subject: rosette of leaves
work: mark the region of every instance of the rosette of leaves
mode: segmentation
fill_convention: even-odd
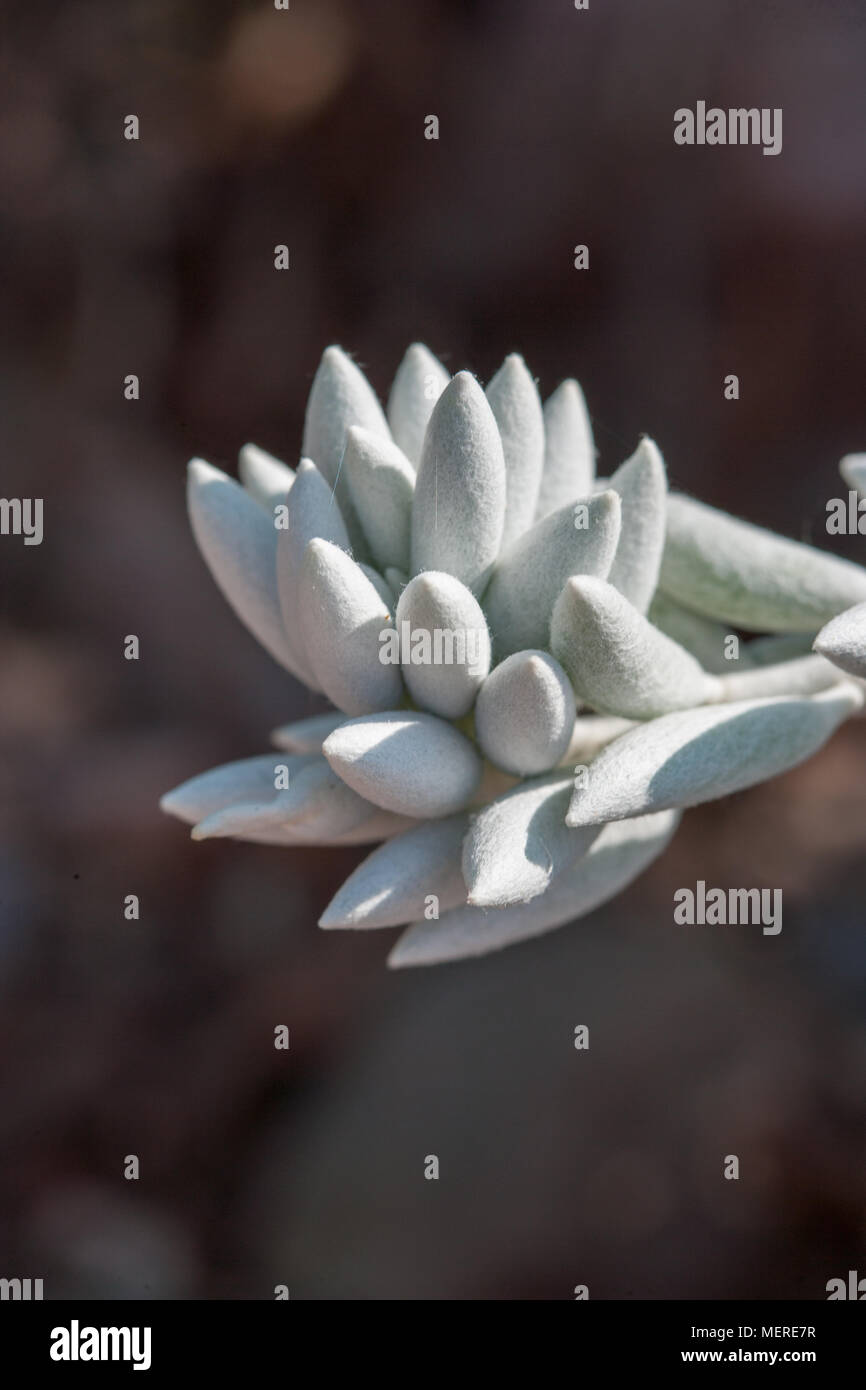
[[[250,444],[240,451],[239,482],[199,459],[189,465],[188,505],[194,536],[217,584],[247,628],[289,674],[323,697],[325,711],[274,731],[275,750],[197,775],[163,797],[162,808],[192,825],[194,839],[224,836],[280,846],[376,844],[324,910],[321,927],[361,929],[406,925],[388,961],[397,966],[447,961],[503,947],[578,918],[615,895],[665,849],[683,809],[777,775],[813,754],[863,702],[866,671],[866,570],[823,551],[780,537],[668,490],[662,454],[648,437],[605,479],[597,479],[590,421],[579,384],[567,379],[543,402],[522,358],[510,355],[484,390],[469,372],[450,373],[417,343],[404,355],[384,411],[359,367],[336,346],[325,351],[309,397],[300,462],[295,470]],[[851,486],[864,485],[862,457],[843,461]]]

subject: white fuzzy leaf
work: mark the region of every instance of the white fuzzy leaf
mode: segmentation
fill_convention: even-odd
[[[477,594],[484,588],[500,547],[505,516],[506,480],[502,444],[494,416],[480,386],[468,372],[461,372],[452,379],[436,403],[426,432],[413,501],[411,558],[413,575],[429,569],[451,573]]]
[[[308,545],[301,572],[300,595],[301,627],[305,648],[317,681],[334,705],[351,716],[392,708],[401,699],[402,687],[399,666],[380,660],[382,649],[380,634],[392,625],[388,609],[373,585],[348,553],[327,541],[315,538]]]
[[[645,436],[636,450],[615,472],[610,479],[610,487],[617,491],[622,501],[622,521],[620,539],[608,577],[609,581],[642,614],[646,613],[657,585],[665,538],[665,521],[667,490],[666,472],[661,454],[652,440]]]
[[[191,825],[226,807],[241,803],[267,801],[276,795],[277,768],[288,768],[290,777],[310,761],[304,757],[282,757],[274,751],[266,754],[239,760],[210,769],[189,779],[162,796],[159,804],[163,811]]]
[[[395,375],[387,407],[388,420],[394,440],[416,469],[420,461],[426,428],[435,404],[450,379],[450,375],[442,364],[423,344],[415,343],[409,347]]]
[[[359,427],[353,427],[348,431],[343,467],[350,495],[365,535],[373,560],[381,571],[390,566],[407,569],[410,563],[412,505],[415,482],[415,472],[406,457],[394,443]]]
[[[545,454],[535,520],[540,520],[570,503],[591,493],[595,474],[595,451],[590,421],[582,391],[576,380],[566,379],[552,394],[544,404]]]
[[[467,714],[490,667],[491,646],[484,614],[470,590],[453,576],[435,571],[426,571],[412,579],[400,596],[396,613],[396,627],[400,637],[400,649],[404,681],[416,705],[447,718],[460,718]]]
[[[781,695],[811,695],[827,689],[843,679],[837,667],[820,655],[813,654],[726,675],[719,678],[721,688],[719,698],[725,701],[737,701]]]
[[[382,409],[364,374],[342,349],[333,345],[324,352],[309,395],[306,412],[302,454],[313,461],[335,493],[357,560],[368,558],[364,533],[354,508],[342,464],[348,429],[358,425],[375,435],[390,441],[391,435]]]
[[[642,617],[617,590],[604,580],[584,576],[569,579],[555,607],[551,623],[551,649],[567,671],[578,698],[602,713],[633,719],[644,719],[718,698],[718,679],[705,673],[695,658]]]
[[[465,808],[480,783],[482,763],[471,742],[451,725],[432,715],[395,711],[348,720],[324,741],[323,752],[342,779],[362,796],[388,810],[414,817],[439,817]]]
[[[587,784],[574,792],[567,819],[571,825],[586,825],[630,817],[665,808],[691,806],[735,792],[782,773],[818,751],[842,721],[863,706],[863,693],[852,684],[842,684],[811,698],[784,697],[710,706],[670,714],[633,729],[601,751],[590,767]]]
[[[648,616],[653,625],[692,654],[706,671],[712,674],[729,674],[733,671],[747,669],[755,664],[751,644],[738,640],[735,649],[729,639],[737,634],[731,632],[731,625],[722,624],[686,609],[661,591],[657,590],[650,605]],[[728,658],[725,653],[736,649],[737,657]]]
[[[542,406],[535,383],[520,355],[511,353],[486,387],[486,396],[495,417],[502,441],[506,474],[506,511],[501,545],[504,550],[532,525],[535,517],[544,460],[545,440]]]
[[[297,754],[321,754],[322,743],[327,736],[344,721],[345,717],[341,712],[328,712],[323,714],[311,716],[279,727],[271,733],[271,740],[275,747]]]
[[[855,606],[836,617],[820,631],[814,642],[815,651],[821,654],[841,670],[860,678],[866,678],[866,602]]]
[[[336,838],[365,825],[379,814],[380,808],[367,801],[343,782],[323,756],[310,762],[289,778],[289,788],[280,794],[281,810],[286,822],[305,835],[318,837]]]
[[[273,523],[261,506],[227,475],[202,460],[194,460],[189,463],[187,497],[191,526],[200,551],[221,591],[241,621],[275,659],[294,675],[304,679],[303,669],[290,645],[282,622],[277,593],[275,566],[277,539]]]
[[[523,777],[546,771],[557,765],[568,747],[575,718],[575,697],[567,676],[558,662],[543,650],[528,650],[513,654],[493,670],[481,688],[476,704],[475,725],[478,742],[487,759],[506,771]]]
[[[239,453],[239,475],[246,491],[268,511],[272,519],[274,506],[284,502],[295,480],[294,470],[256,445],[250,443],[243,446]]]
[[[667,501],[667,536],[660,577],[660,587],[687,608],[751,631],[812,632],[838,613],[866,599],[866,570],[848,561],[782,537],[683,496],[674,494]]]
[[[461,871],[461,848],[470,820],[464,812],[452,816],[421,824],[374,850],[342,884],[321,917],[319,925],[324,928],[379,928],[400,925],[425,912],[431,895],[435,897],[440,913],[465,901],[466,890]]]
[[[569,774],[557,773],[525,782],[502,796],[481,811],[474,819],[463,848],[463,875],[468,892],[468,902],[479,907],[503,907],[530,900],[545,892],[552,881],[584,854],[598,834],[598,827],[574,829],[564,823],[574,782]]]
[[[577,920],[617,895],[663,852],[677,827],[679,815],[671,811],[605,826],[586,854],[554,881],[547,892],[528,903],[490,911],[470,906],[456,908],[437,921],[416,922],[400,937],[387,962],[392,968],[440,963],[486,954]]]
[[[316,682],[311,661],[305,649],[300,620],[300,581],[306,548],[312,539],[323,539],[348,552],[350,539],[339,507],[331,489],[315,465],[308,459],[301,459],[295,483],[287,500],[288,527],[277,532],[276,573],[279,601],[285,631],[289,634],[297,656],[303,659],[306,684],[317,690],[321,688]]]
[[[195,826],[192,832],[192,839],[231,838],[253,843],[281,846],[306,846],[349,845],[374,843],[412,828],[417,822],[374,807],[368,809],[362,817],[347,816],[333,803],[328,815],[320,808],[315,820],[298,819],[293,813],[297,808],[289,799],[289,792],[280,792],[270,801],[234,805],[215,812]]]
[[[228,838],[242,840],[250,843],[280,846],[290,846],[309,842],[302,827],[296,827],[287,822],[282,810],[282,799],[286,793],[279,793],[268,800],[234,804],[214,812],[195,825],[191,833],[192,840],[201,841],[216,838]]]
[[[619,541],[621,506],[619,495],[612,490],[569,505],[539,521],[500,558],[483,602],[497,660],[521,650],[546,648],[549,640],[549,626],[553,607],[567,579],[574,574],[591,574],[606,578]]]
[[[324,352],[309,395],[306,412],[302,452],[304,457],[313,461],[332,489],[337,481],[349,427],[359,426],[385,439],[391,439],[390,431],[378,400],[364,374],[340,347],[331,346]]]

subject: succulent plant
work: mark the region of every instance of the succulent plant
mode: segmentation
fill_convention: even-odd
[[[339,889],[320,920],[326,929],[408,926],[388,959],[393,966],[433,963],[487,952],[572,921],[614,896],[665,849],[685,808],[752,785],[802,762],[863,704],[866,672],[866,569],[770,533],[668,490],[662,454],[647,437],[607,480],[597,480],[591,426],[578,382],[564,381],[543,405],[523,359],[510,355],[484,390],[467,371],[453,376],[418,343],[406,351],[384,412],[360,369],[336,346],[325,351],[308,402],[301,460],[296,471],[251,444],[240,450],[240,484],[200,459],[190,463],[188,501],[193,533],[217,583],[242,621],[286,671],[326,698],[332,709],[275,730],[273,751],[194,776],[162,799],[164,810],[193,825],[193,839],[223,836],[276,845],[379,844]],[[853,488],[866,489],[862,455],[848,458],[842,469]]]

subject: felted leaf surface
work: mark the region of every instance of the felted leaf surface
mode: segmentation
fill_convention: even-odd
[[[261,506],[227,475],[202,460],[194,460],[189,464],[187,498],[191,526],[200,551],[221,591],[239,618],[275,660],[296,676],[303,678],[302,666],[289,645],[280,614],[275,575],[276,533],[273,523]]]
[[[709,676],[689,653],[643,618],[615,588],[604,580],[582,576],[568,580],[556,605],[551,622],[551,648],[569,675],[577,697],[599,712],[632,719],[647,719],[674,710],[701,704],[718,696],[718,678]]]
[[[451,378],[443,365],[423,344],[415,343],[409,347],[396,373],[388,403],[387,414],[394,440],[413,466],[417,468],[421,455],[426,428],[436,402]]]
[[[525,781],[480,811],[474,819],[463,848],[463,874],[470,904],[481,907],[502,907],[530,900],[545,892],[552,881],[572,865],[589,847],[598,834],[598,826],[575,830],[564,823],[573,784],[570,774],[557,773]]]
[[[395,444],[359,427],[353,427],[348,431],[343,467],[351,499],[359,518],[374,561],[383,572],[389,565],[406,570],[410,563],[412,501],[414,493],[415,473],[405,456]]]
[[[393,711],[347,720],[325,740],[322,751],[340,777],[360,795],[388,810],[414,817],[440,817],[464,808],[470,801],[481,779],[482,763],[471,742],[450,724],[430,714]]]
[[[866,602],[855,606],[836,617],[821,630],[815,640],[815,651],[820,653],[838,668],[856,677],[866,678]]]
[[[269,453],[250,443],[243,446],[239,452],[239,476],[246,491],[273,517],[273,510],[275,506],[284,502],[295,480],[295,471]]]
[[[622,522],[619,543],[608,577],[610,583],[642,614],[646,613],[657,586],[665,540],[667,481],[664,463],[660,452],[652,440],[645,436],[636,450],[611,476],[610,485],[620,496],[622,503]]]
[[[470,820],[464,812],[441,819],[423,823],[374,850],[342,884],[319,920],[322,928],[377,928],[400,925],[423,913],[430,895],[436,896],[440,913],[466,900],[466,890],[461,870],[461,848]]]
[[[505,464],[502,444],[494,416],[480,386],[470,374],[462,371],[451,380],[434,407],[425,437],[413,501],[411,555],[413,575],[429,569],[451,573],[476,594],[483,590],[500,548],[504,525],[506,494]]]
[[[542,407],[536,386],[521,356],[512,353],[487,385],[486,395],[500,432],[504,454],[506,477],[506,509],[501,545],[504,550],[531,526],[535,517],[544,460],[545,440]]]
[[[605,826],[585,855],[553,882],[546,893],[526,904],[487,911],[467,905],[444,914],[439,922],[423,921],[414,924],[399,939],[387,962],[393,968],[440,963],[481,955],[535,936],[584,916],[619,893],[665,850],[679,822],[679,813],[669,811]]]
[[[523,777],[555,768],[568,747],[575,718],[575,696],[565,672],[557,661],[546,652],[529,650],[513,654],[492,671],[481,688],[475,706],[475,729],[479,745],[486,758],[506,771]]]
[[[578,573],[607,577],[619,541],[621,505],[619,495],[611,490],[573,504],[556,512],[533,525],[499,560],[483,602],[497,661],[520,650],[546,648],[549,640],[549,624],[554,605],[568,578]]]
[[[724,796],[785,772],[818,750],[843,720],[863,706],[863,692],[849,683],[810,697],[782,697],[703,707],[669,714],[633,729],[602,750],[589,769],[587,785],[574,791],[568,815],[569,825],[586,825],[621,819],[671,807],[686,807]]]
[[[468,713],[490,668],[491,644],[483,611],[470,590],[452,575],[434,571],[426,571],[412,579],[401,593],[396,609],[396,627],[399,634],[403,677],[410,694],[421,708],[450,719],[460,719]]]
[[[752,632],[811,632],[845,609],[866,599],[866,569],[825,552],[779,536],[686,497],[672,494],[668,499],[666,542],[659,583],[664,591],[686,607]]]
[[[595,451],[590,420],[582,390],[576,380],[569,379],[562,382],[544,404],[545,454],[535,520],[540,520],[567,505],[591,493],[595,474]]]
[[[304,560],[300,584],[301,626],[305,648],[319,684],[337,708],[352,716],[392,708],[401,699],[402,687],[399,666],[382,661],[380,634],[392,626],[390,613],[373,585],[349,555],[328,541],[316,539],[309,543]]]

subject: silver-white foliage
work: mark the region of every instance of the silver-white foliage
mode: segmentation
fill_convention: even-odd
[[[468,905],[449,912],[438,923],[425,920],[412,925],[398,941],[387,961],[392,968],[442,963],[487,953],[531,938],[588,914],[620,892],[665,850],[679,822],[679,812],[667,811],[605,826],[586,853],[552,883],[546,893],[524,904],[489,910]]]
[[[671,495],[667,507],[667,533],[660,578],[661,588],[684,606],[715,619],[736,624],[747,631],[812,632],[834,616],[866,598],[866,569],[808,545],[784,538],[684,496]]]
[[[412,518],[411,565],[413,576],[428,568],[451,573],[475,593],[483,591],[502,542],[506,503],[506,476],[503,446],[494,415],[477,381],[468,372],[460,372],[451,380],[436,403],[427,428],[416,481]]]
[[[796,543],[668,491],[661,453],[646,437],[608,480],[595,479],[595,450],[585,400],[575,380],[564,381],[542,405],[523,358],[512,353],[484,390],[470,373],[450,374],[422,344],[411,345],[398,369],[385,414],[361,370],[339,347],[325,350],[310,393],[301,459],[296,469],[251,444],[240,450],[238,483],[200,459],[189,465],[189,511],[195,537],[214,578],[236,613],[281,665],[336,706],[285,723],[272,734],[277,750],[196,775],[161,799],[162,809],[190,825],[195,839],[226,837],[287,847],[377,845],[334,895],[321,920],[323,927],[365,929],[414,922],[392,952],[391,965],[423,964],[481,954],[574,920],[613,896],[665,849],[682,809],[781,773],[815,752],[844,718],[862,711],[866,686],[866,570],[829,553]],[[866,455],[848,455],[839,466],[848,486],[866,496]]]
[[[497,767],[519,776],[529,776],[549,770],[558,764],[568,747],[575,721],[575,695],[563,668],[547,651],[529,650],[513,654],[493,670],[479,691],[475,709],[475,732],[481,750]]]
[[[836,617],[821,630],[815,640],[815,650],[843,671],[866,680],[866,602],[855,606]]]
[[[632,729],[602,750],[589,769],[587,785],[574,790],[567,818],[571,826],[596,824],[672,807],[688,807],[738,791],[787,771],[817,751],[843,720],[863,707],[863,691],[847,682],[813,696],[750,700],[674,712]]]

